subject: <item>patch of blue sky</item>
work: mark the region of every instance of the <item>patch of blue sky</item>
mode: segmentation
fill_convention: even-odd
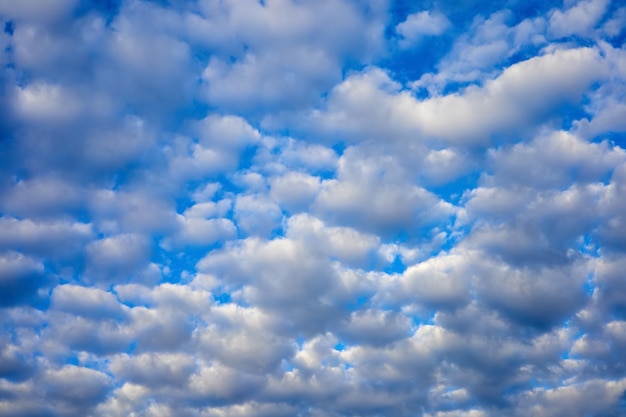
[[[212,251],[220,249],[224,246],[224,241],[219,241],[211,245],[193,246],[184,247],[177,251],[164,250],[159,244],[161,242],[154,241],[152,260],[156,264],[167,268],[167,273],[162,273],[160,281],[168,283],[180,283],[187,284],[193,274],[196,270],[196,266],[199,261]]]
[[[76,11],[76,16],[79,17],[85,14],[89,13],[93,13],[95,11],[105,16],[108,23],[110,23],[116,16],[119,12],[123,2],[123,0],[79,0],[79,5]]]
[[[435,321],[437,310],[433,309],[424,309],[417,313],[408,315],[415,330],[421,326],[428,325],[430,326],[437,325]]]
[[[345,304],[344,309],[346,311],[357,311],[369,305],[373,294],[356,294]]]
[[[387,264],[382,270],[384,272],[388,274],[402,274],[406,270],[407,266],[403,261],[401,255],[398,254],[394,256],[393,261]]]
[[[212,295],[215,302],[221,305],[222,304],[227,304],[232,302],[232,298],[230,293],[226,292],[220,292]]]
[[[334,350],[339,351],[343,351],[347,349],[347,345],[344,343],[339,342],[333,346]]]
[[[3,32],[8,35],[11,36],[15,35],[14,34],[15,29],[14,22],[11,20],[9,20],[4,22],[3,21],[4,25]],[[5,48],[5,52],[9,52],[6,50]]]
[[[626,131],[610,131],[602,134],[597,135],[593,140],[600,141],[607,139],[613,146],[617,146],[623,149],[626,148]]]
[[[441,199],[454,205],[459,205],[466,191],[474,189],[479,183],[481,176],[485,172],[481,170],[472,170],[472,171],[459,176],[458,178],[445,182],[439,185],[435,184],[428,187],[428,190],[440,197]]]

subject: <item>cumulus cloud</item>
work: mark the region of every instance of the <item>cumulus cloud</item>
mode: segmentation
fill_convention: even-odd
[[[86,249],[87,273],[91,276],[106,280],[129,279],[132,274],[137,272],[148,262],[150,249],[148,240],[142,236],[134,234],[122,234],[90,242]]]
[[[373,68],[351,77],[335,88],[329,100],[327,112],[314,111],[307,119],[306,123],[319,126],[323,131],[336,132],[358,137],[390,137],[407,140],[416,137],[426,140],[439,139],[447,142],[467,144],[484,143],[495,135],[510,136],[516,131],[543,120],[559,105],[578,100],[591,84],[608,77],[608,67],[601,57],[598,50],[590,48],[576,48],[556,51],[515,64],[505,69],[497,78],[489,80],[481,87],[471,86],[461,92],[419,100],[407,91],[403,90],[381,69]]]
[[[609,2],[605,0],[593,0],[589,1],[581,1],[564,11],[558,9],[554,10],[550,16],[548,30],[551,35],[558,38],[574,35],[589,36],[591,31],[602,17],[606,11]]]
[[[125,1],[0,1],[0,108],[0,274],[0,415],[77,417],[142,416],[223,417],[468,416],[621,416],[625,409],[626,289],[626,185],[624,8],[611,0],[551,2],[531,7],[515,0],[503,5],[472,2],[413,5],[405,2],[325,0]]]
[[[45,283],[43,273],[43,265],[35,260],[16,252],[10,252],[0,255],[0,288],[2,288],[2,295],[0,298],[0,303],[3,307],[22,303],[30,301],[29,298],[35,296],[38,289]]]
[[[422,37],[429,36],[434,36],[442,34],[450,25],[449,20],[443,15],[439,13],[432,13],[428,11],[423,11],[409,15],[403,22],[397,25],[395,29],[396,33],[401,36],[400,45],[403,47],[407,47],[419,41]]]

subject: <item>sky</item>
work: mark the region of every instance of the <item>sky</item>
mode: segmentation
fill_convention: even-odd
[[[447,0],[0,0],[0,405],[0,416],[20,417],[618,417],[626,415],[626,8],[618,0],[505,1]]]

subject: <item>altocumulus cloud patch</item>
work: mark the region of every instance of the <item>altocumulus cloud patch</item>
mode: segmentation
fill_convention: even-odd
[[[616,0],[487,3],[474,1],[282,0],[0,1],[0,131],[0,415],[23,417],[141,416],[226,417],[296,416],[551,417],[616,417],[626,415],[626,7]]]

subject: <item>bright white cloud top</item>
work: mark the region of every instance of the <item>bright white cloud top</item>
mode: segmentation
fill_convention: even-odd
[[[0,0],[0,63],[0,415],[18,417],[279,417],[415,416],[432,417],[619,417],[626,413],[626,13],[619,1],[599,0],[495,3],[466,1],[292,0]]]

